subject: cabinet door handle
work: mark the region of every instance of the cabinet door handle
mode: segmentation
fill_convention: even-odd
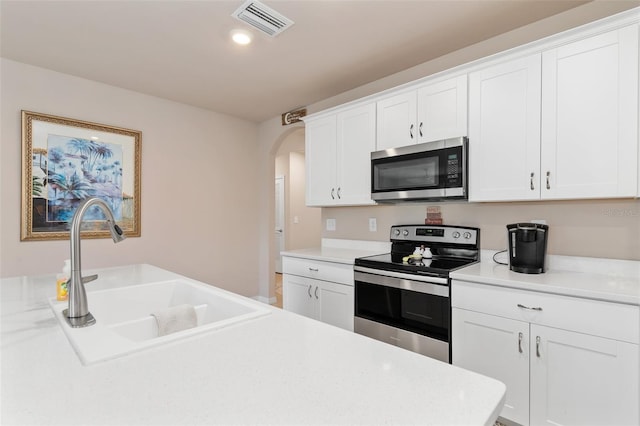
[[[320,270],[317,268],[313,268],[309,267],[309,269],[308,267],[309,271],[313,272],[317,272]]]
[[[414,124],[411,124],[410,129],[410,138],[412,139],[414,138],[413,133]]]
[[[318,288],[320,288],[316,286],[314,294],[315,294],[315,298],[318,299]]]
[[[530,188],[532,191],[535,190],[534,183],[534,172],[531,172],[530,177]]]
[[[536,336],[536,355],[539,359],[541,357],[540,350],[540,337],[538,336]]]
[[[420,122],[419,127],[419,136],[422,137],[423,135],[422,131],[423,123],[424,122]]]
[[[519,332],[518,339],[518,347],[519,353],[523,353],[522,344],[523,337],[523,333],[521,332]]]
[[[550,188],[550,171],[547,171],[546,174],[546,189],[549,190]]]
[[[335,199],[334,193],[335,189],[333,187],[331,190],[331,198],[334,199]]]
[[[529,307],[521,304],[517,304],[517,307],[520,308],[530,310],[538,311],[542,311],[544,309],[541,307]]]
[[[337,190],[337,195],[338,199],[341,199],[341,189],[339,186]]]
[[[310,298],[312,298],[311,291],[312,286],[310,285],[309,284],[308,290],[308,294]]]

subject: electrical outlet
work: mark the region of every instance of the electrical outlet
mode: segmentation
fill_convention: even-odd
[[[372,232],[376,232],[377,230],[377,222],[376,218],[369,218],[369,231]]]
[[[335,231],[336,229],[336,219],[327,219],[326,222],[326,230],[329,231]]]

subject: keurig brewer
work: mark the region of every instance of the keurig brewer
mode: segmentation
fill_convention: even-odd
[[[544,273],[546,269],[546,251],[548,235],[548,226],[543,224],[531,223],[518,223],[507,225],[508,235],[509,266],[512,271],[531,274]]]

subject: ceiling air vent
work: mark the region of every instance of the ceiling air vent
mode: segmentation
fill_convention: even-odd
[[[284,31],[294,24],[293,21],[285,17],[269,7],[258,1],[253,0],[249,0],[239,7],[232,15],[234,17],[250,25],[273,38]]]

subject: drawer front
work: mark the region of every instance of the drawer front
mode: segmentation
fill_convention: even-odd
[[[352,286],[354,285],[354,280],[353,265],[313,260],[291,257],[283,257],[283,273],[334,282]]]
[[[451,292],[452,306],[459,308],[562,329],[633,343],[639,343],[640,327],[640,307],[636,306],[529,291],[453,280]]]

